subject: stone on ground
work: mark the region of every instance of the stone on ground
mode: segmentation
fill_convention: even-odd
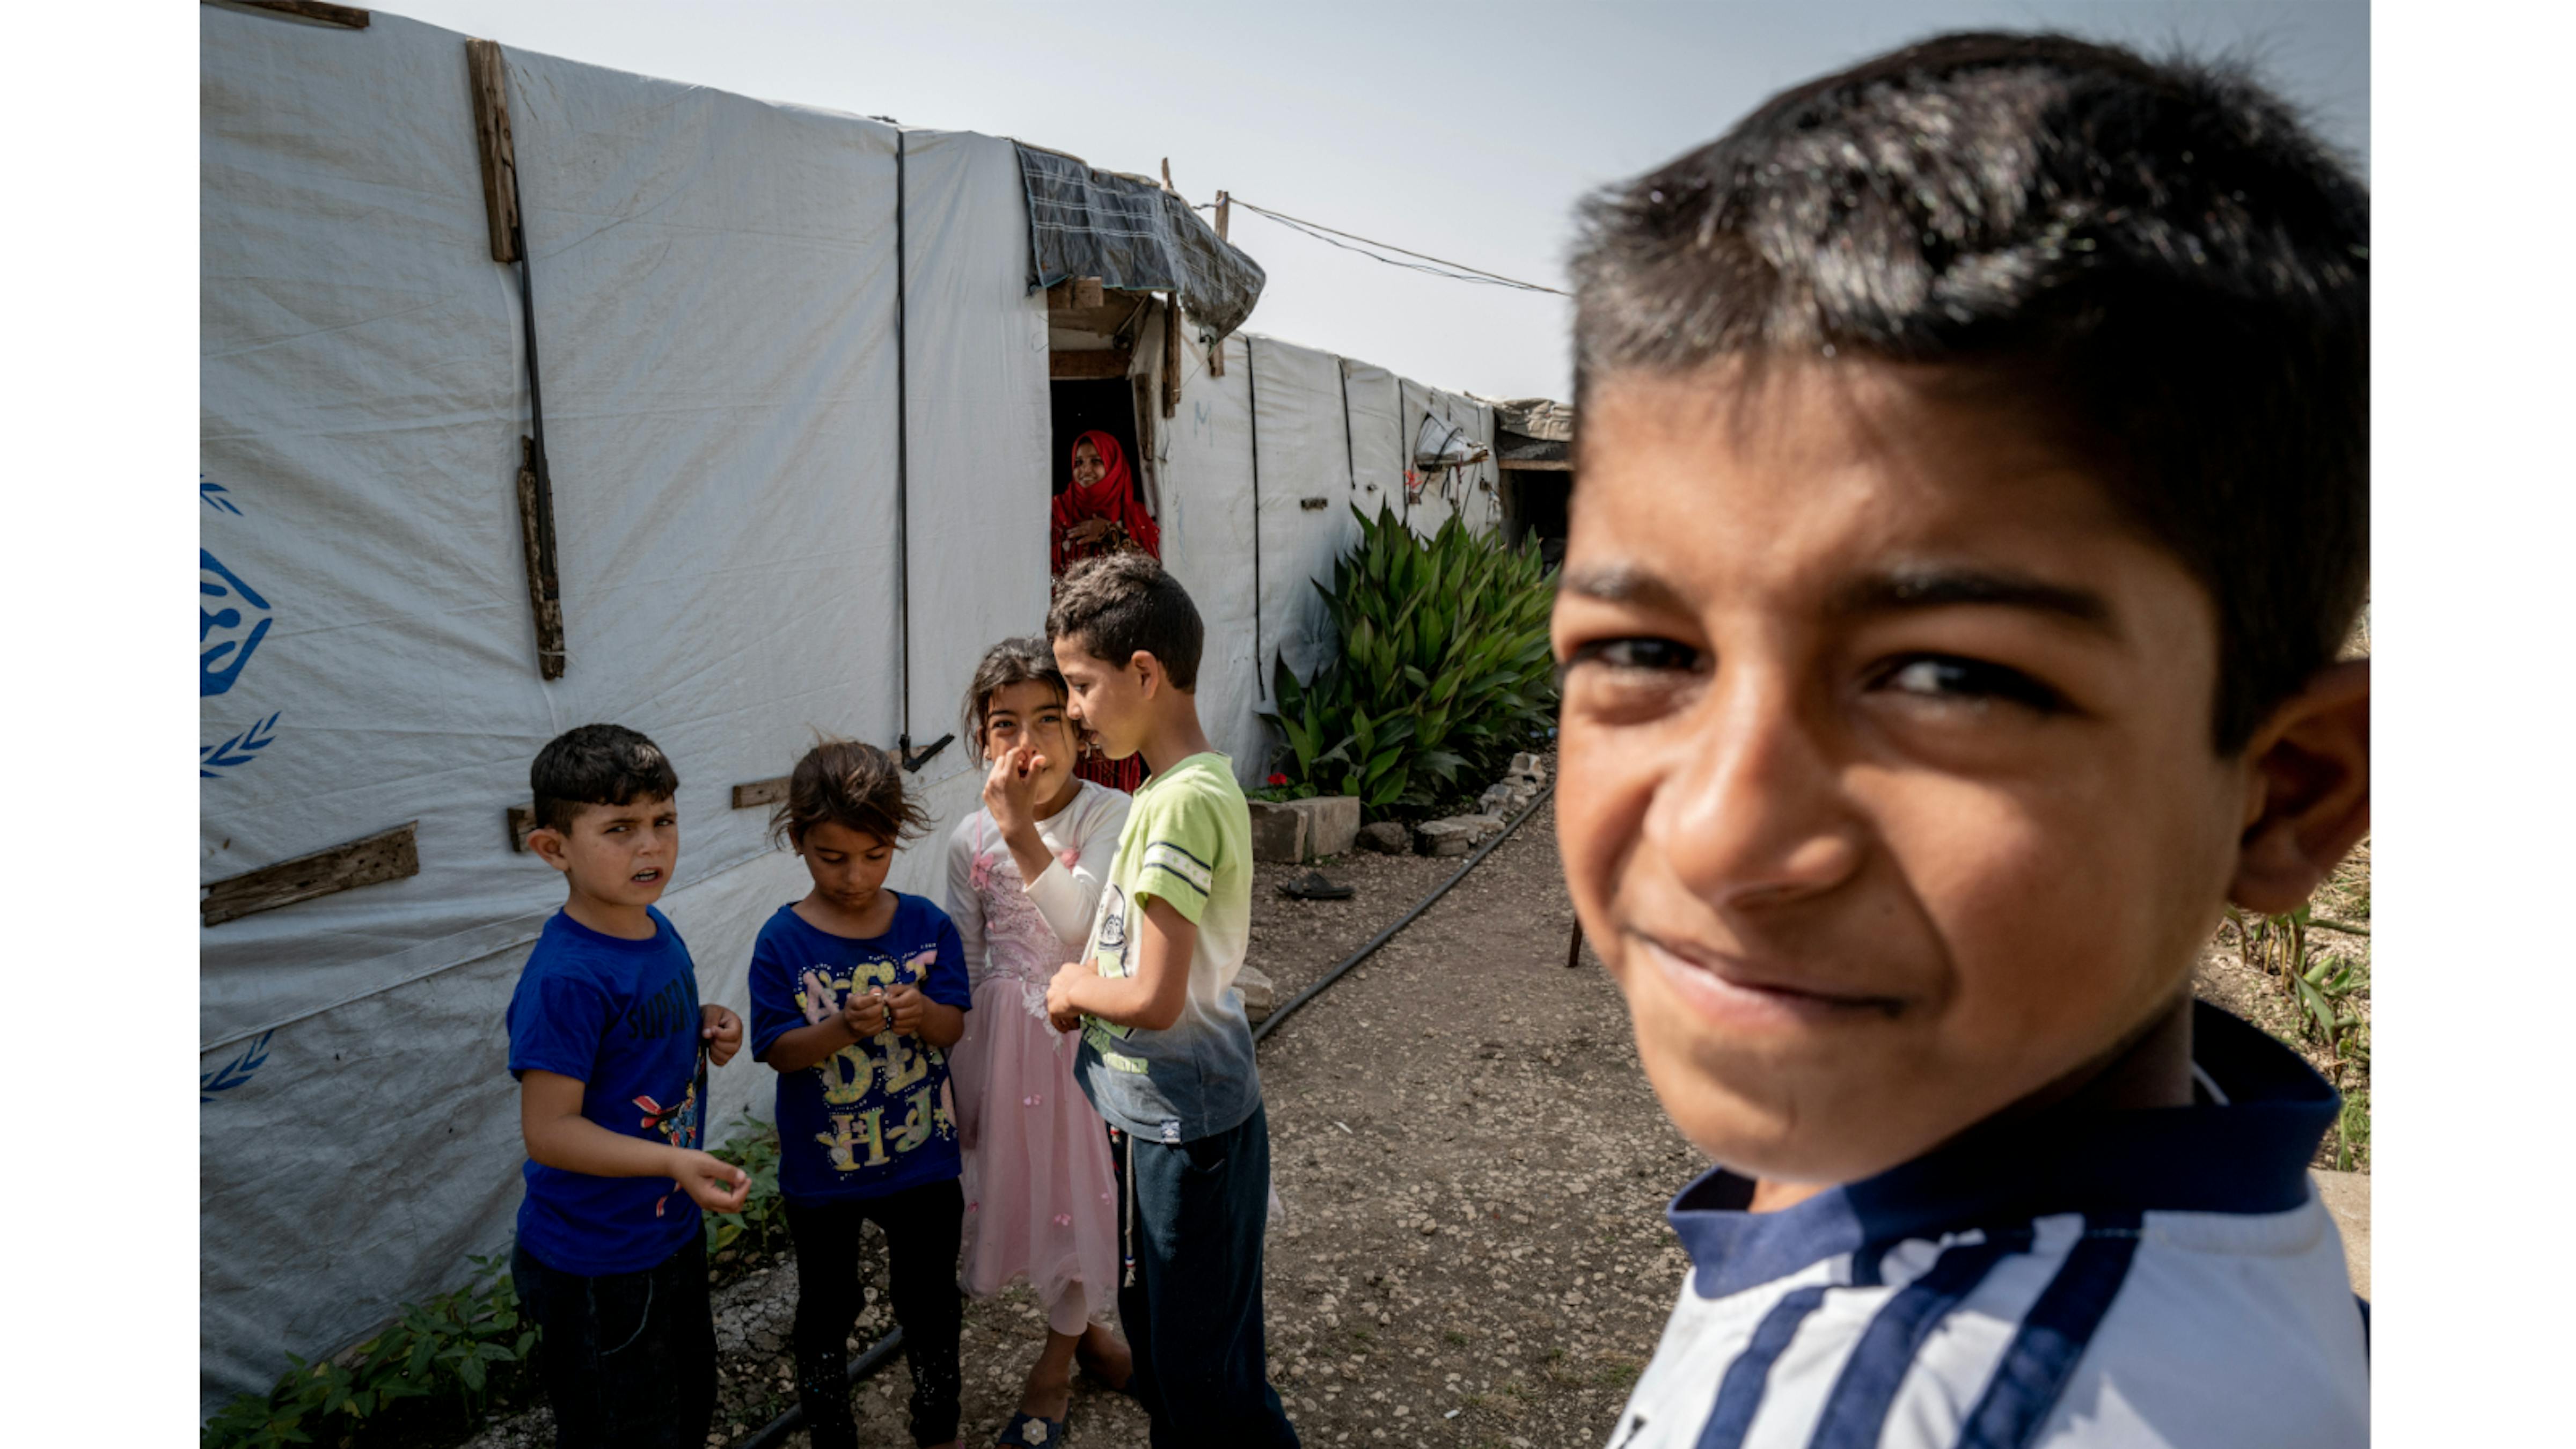
[[[1260,971],[1247,965],[1239,968],[1234,985],[1241,995],[1248,1020],[1257,1023],[1271,1014],[1276,1005],[1276,990],[1270,978]]]
[[[1391,855],[1408,853],[1411,848],[1411,835],[1404,824],[1394,821],[1377,821],[1361,827],[1356,831],[1356,844],[1362,849]]]

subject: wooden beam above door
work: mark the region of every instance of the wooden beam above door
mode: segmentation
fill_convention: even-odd
[[[1095,380],[1120,378],[1128,375],[1132,365],[1132,351],[1125,347],[1095,350],[1053,351],[1050,356],[1050,377],[1057,380]]]

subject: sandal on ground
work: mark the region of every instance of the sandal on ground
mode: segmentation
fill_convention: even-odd
[[[1297,879],[1280,884],[1279,889],[1282,894],[1295,898],[1311,900],[1338,900],[1351,898],[1356,892],[1352,886],[1333,883],[1319,871],[1310,871]]]
[[[1063,1439],[1066,1419],[1045,1419],[1035,1415],[1021,1413],[1015,1415],[994,1442],[999,1446],[1014,1446],[1018,1449],[1054,1449]]]

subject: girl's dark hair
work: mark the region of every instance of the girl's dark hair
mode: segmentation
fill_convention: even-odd
[[[902,769],[889,753],[859,741],[826,739],[819,742],[794,766],[787,799],[772,814],[771,839],[799,848],[810,830],[825,823],[837,824],[899,846],[926,833],[933,823],[917,801],[907,798]]]
[[[2073,444],[2129,518],[2182,562],[2217,604],[2220,657],[2212,735],[2221,754],[2235,754],[2268,712],[2336,657],[2364,598],[2368,555],[2369,195],[2345,161],[2240,67],[2180,59],[2153,63],[2127,50],[2050,34],[1950,34],[1778,94],[1717,140],[1588,200],[1575,256],[1577,404],[1615,373],[1683,374],[1718,359],[1853,355],[1946,366],[2017,399],[2026,418]]]
[[[1042,683],[1053,690],[1061,702],[1069,695],[1067,685],[1055,662],[1047,639],[1030,636],[1005,639],[987,650],[969,683],[961,713],[961,733],[971,759],[985,764],[984,741],[991,699],[1000,689],[1023,683]]]

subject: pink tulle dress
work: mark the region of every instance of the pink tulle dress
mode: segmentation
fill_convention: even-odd
[[[962,1277],[968,1292],[982,1298],[1023,1277],[1041,1300],[1053,1332],[1078,1335],[1089,1321],[1108,1322],[1118,1284],[1117,1199],[1105,1129],[1072,1074],[1078,1039],[1053,1030],[1043,1009],[1047,986],[1058,967],[1081,951],[1132,801],[1128,795],[1085,780],[1073,802],[1037,827],[1053,860],[1035,884],[1027,886],[988,809],[959,824],[949,843],[947,909],[963,940],[974,996],[963,1037],[948,1054],[961,1144],[966,1205]]]

